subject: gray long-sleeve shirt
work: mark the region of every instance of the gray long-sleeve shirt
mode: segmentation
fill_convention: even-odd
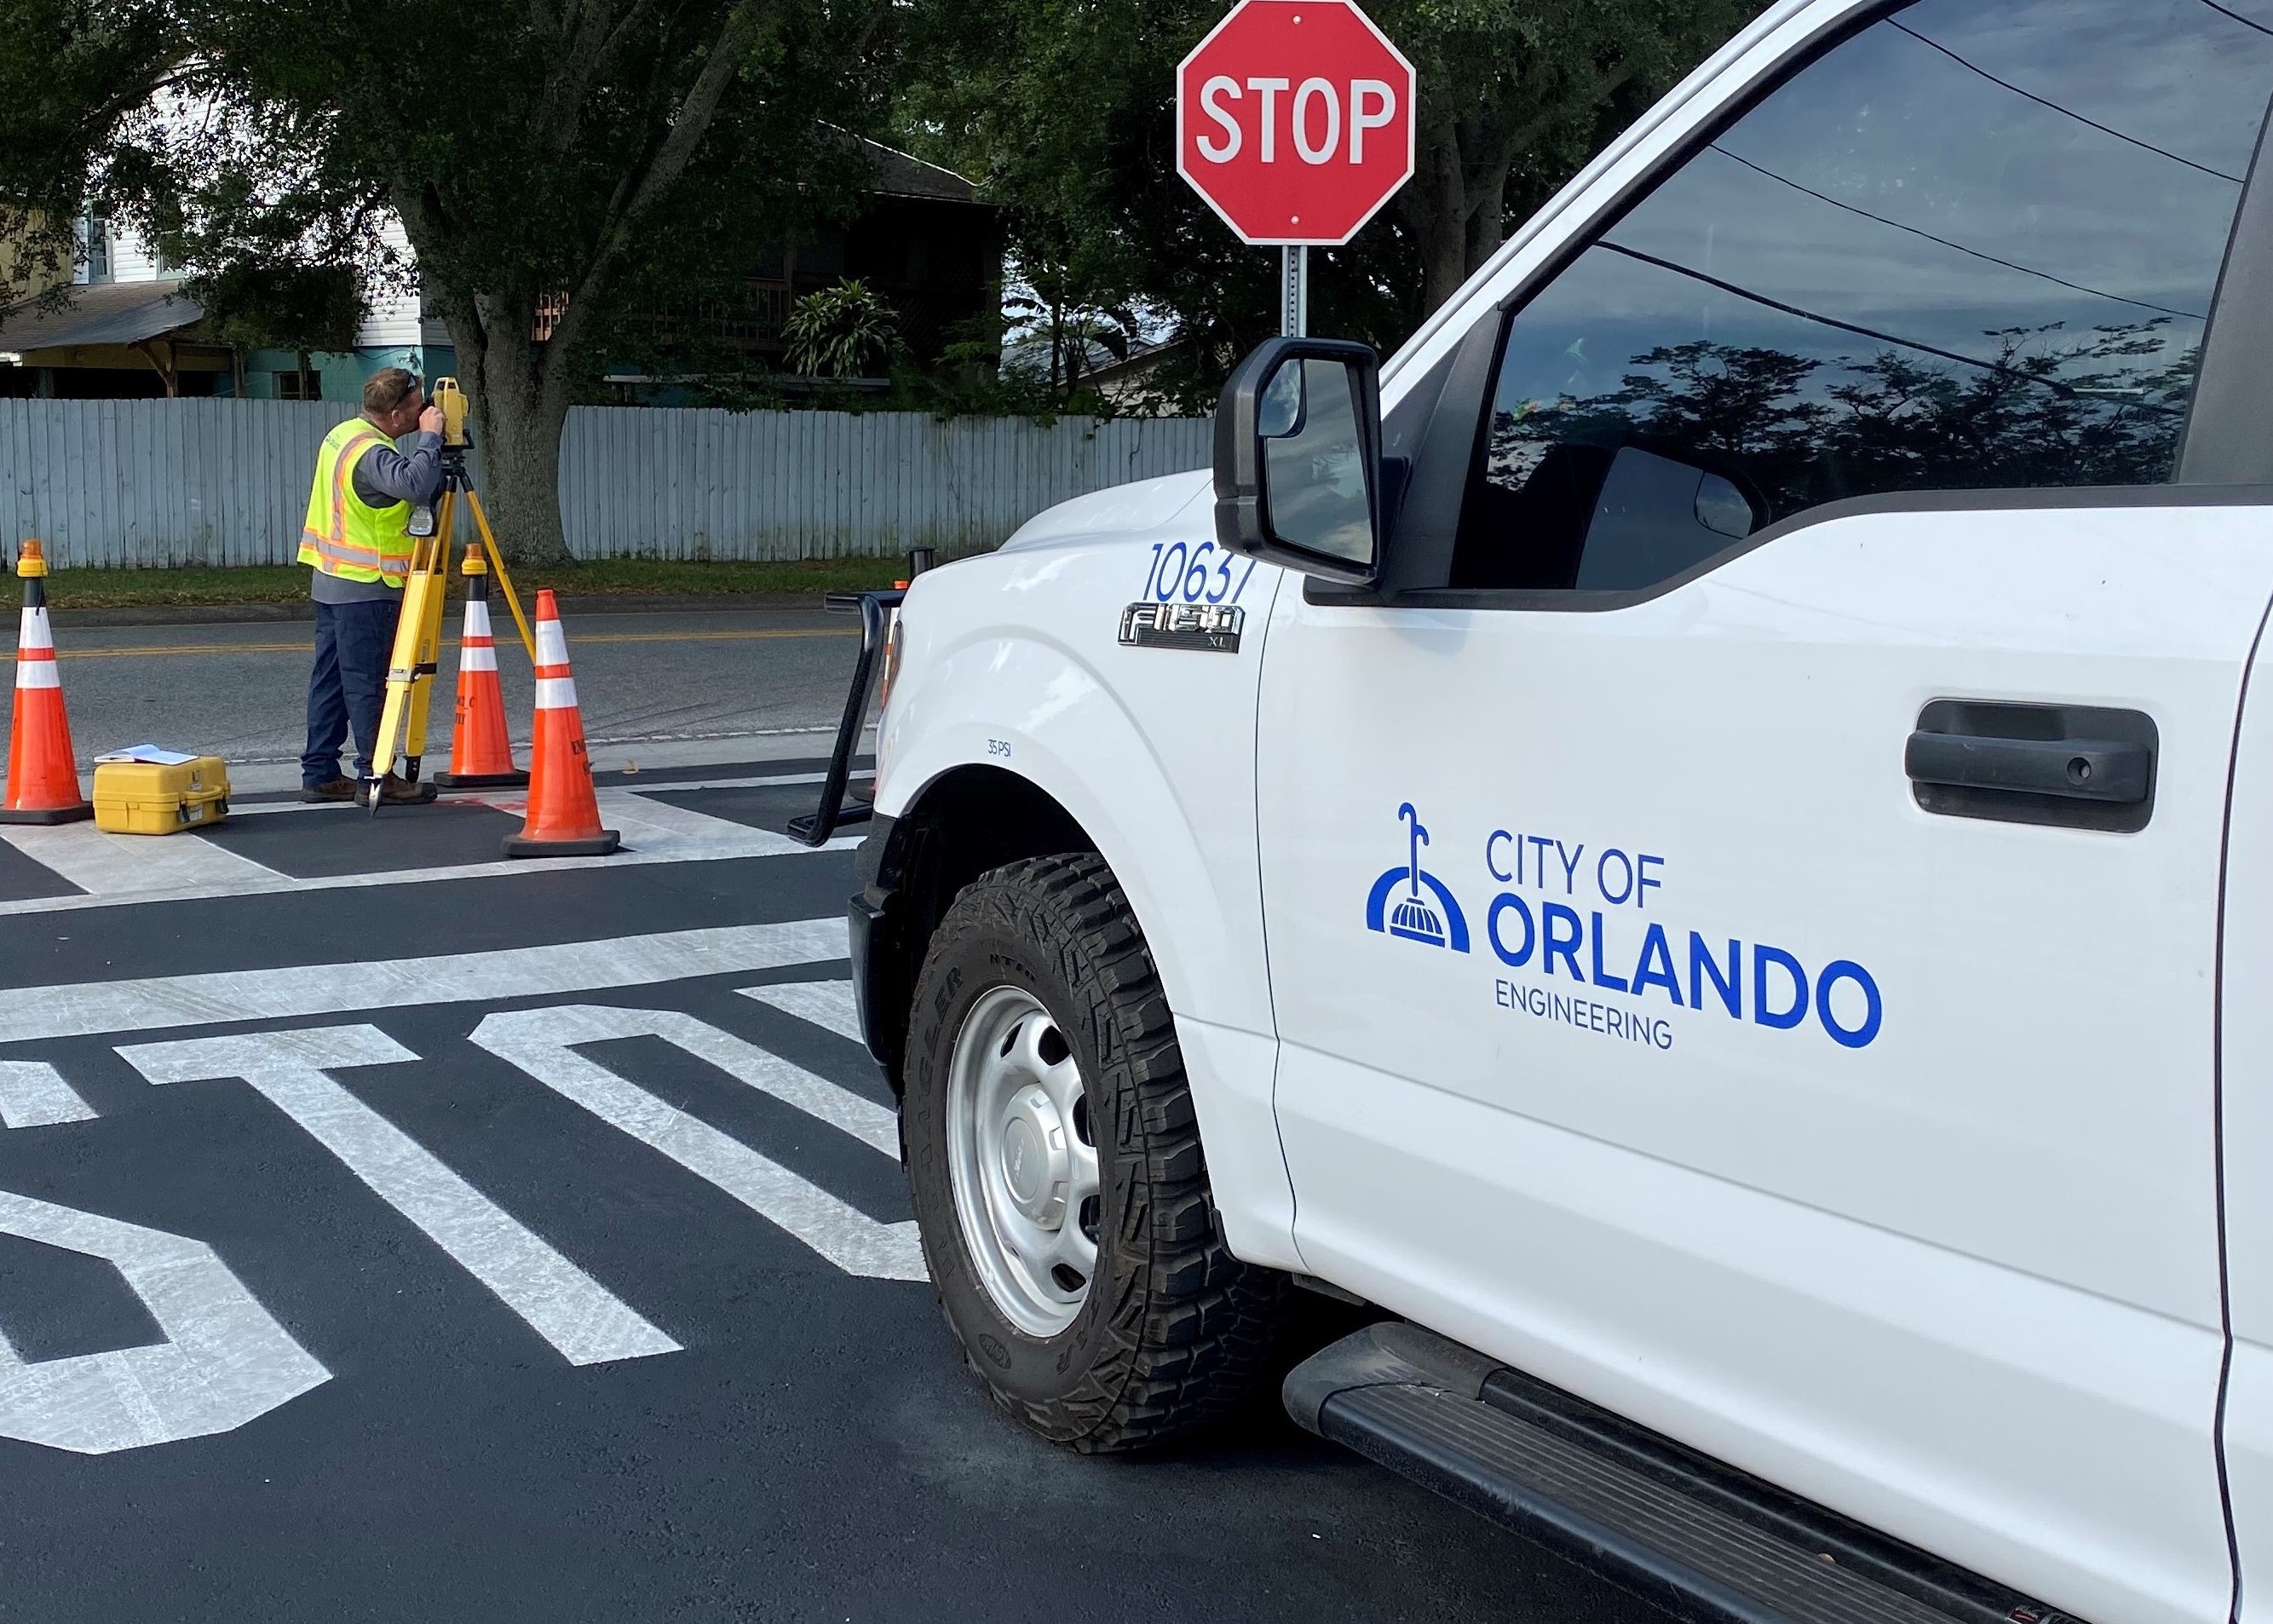
[[[431,502],[441,490],[440,436],[417,432],[402,441],[410,447],[407,455],[394,446],[375,446],[356,460],[351,481],[356,497],[371,508],[385,508],[404,500],[418,506]],[[401,590],[384,583],[351,581],[314,570],[311,596],[319,603],[337,604],[397,598]]]

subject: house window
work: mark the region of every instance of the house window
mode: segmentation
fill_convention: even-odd
[[[109,283],[113,277],[110,247],[110,224],[109,217],[91,213],[82,219],[80,232],[84,250],[85,269],[84,281],[90,284]]]
[[[276,393],[279,399],[298,401],[314,401],[322,399],[320,372],[311,369],[276,373]]]

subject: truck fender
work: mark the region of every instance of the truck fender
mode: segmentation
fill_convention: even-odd
[[[910,992],[929,929],[959,885],[1000,862],[1057,850],[1092,848],[1112,867],[1148,943],[1174,1014],[1227,1241],[1246,1260],[1299,1269],[1292,1239],[1293,1199],[1272,1106],[1277,1047],[1261,966],[1259,906],[1252,883],[1228,903],[1192,823],[1138,720],[1076,651],[1045,637],[993,629],[988,635],[929,650],[892,698],[879,752],[885,773],[876,806],[895,845],[926,838],[969,844],[971,855],[934,854],[946,894],[910,906],[904,983]],[[888,847],[863,863],[874,883],[894,883],[911,866],[911,853]],[[874,963],[864,972],[879,989],[889,984],[890,966]],[[896,1054],[878,1054],[897,1078]]]

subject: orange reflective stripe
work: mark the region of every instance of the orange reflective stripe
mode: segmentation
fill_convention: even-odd
[[[385,575],[400,575],[407,573],[413,560],[410,553],[389,553],[349,540],[335,540],[304,530],[304,547],[311,549],[325,559],[350,567],[375,569]]]
[[[383,441],[384,436],[367,429],[352,435],[340,448],[334,460],[334,470],[331,536],[344,544],[346,538],[346,506],[349,480],[351,477],[353,464],[363,450]]]

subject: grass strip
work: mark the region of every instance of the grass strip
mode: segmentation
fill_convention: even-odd
[[[711,596],[759,593],[814,594],[885,588],[905,574],[905,561],[896,558],[851,558],[775,561],[686,561],[625,558],[573,562],[565,566],[514,570],[514,580],[527,598],[539,587],[550,587],[565,596]],[[56,568],[47,578],[49,603],[62,609],[296,602],[308,598],[310,570],[300,565],[131,569]]]

